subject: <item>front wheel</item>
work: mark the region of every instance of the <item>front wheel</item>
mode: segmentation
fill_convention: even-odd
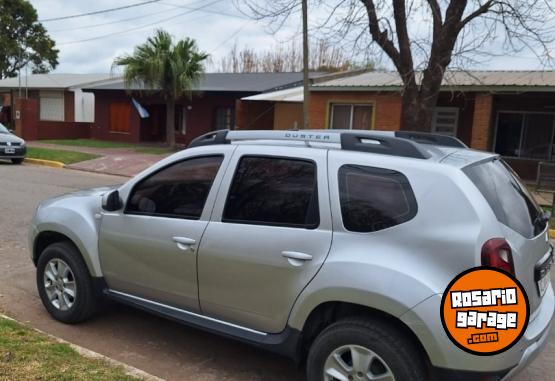
[[[17,165],[21,164],[24,160],[23,158],[13,158],[15,159],[11,159],[11,161],[12,163]]]
[[[310,349],[307,361],[307,381],[368,381],[372,380],[389,381],[424,381],[428,379],[425,363],[417,347],[400,332],[393,327],[378,320],[354,319],[348,319],[333,324],[324,330],[316,339]]]
[[[98,302],[91,277],[85,264],[78,250],[70,242],[59,242],[48,246],[40,255],[37,266],[37,285],[40,297],[46,309],[55,319],[65,323],[78,323],[91,317],[97,308]]]

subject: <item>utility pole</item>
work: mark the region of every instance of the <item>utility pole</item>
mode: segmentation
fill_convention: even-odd
[[[309,126],[309,113],[310,95],[309,88],[310,84],[309,75],[309,54],[308,31],[308,9],[307,0],[301,0],[302,2],[303,33],[303,85],[304,89],[303,106],[303,128],[308,130]]]

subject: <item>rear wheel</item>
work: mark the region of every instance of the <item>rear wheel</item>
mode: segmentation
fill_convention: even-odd
[[[12,163],[17,165],[22,163],[25,160],[22,158],[13,158],[15,159],[11,159],[11,161]]]
[[[98,303],[92,280],[85,263],[77,249],[70,242],[59,242],[48,246],[40,255],[37,266],[37,285],[40,297],[47,310],[55,319],[65,323],[76,323],[86,320],[92,316],[96,310]]]
[[[393,327],[378,320],[356,319],[350,319],[337,322],[325,329],[316,339],[310,349],[307,364],[307,381],[368,381],[372,380],[389,381],[424,381],[428,379],[425,362],[415,345]]]

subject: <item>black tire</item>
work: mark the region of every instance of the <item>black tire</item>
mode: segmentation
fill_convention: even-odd
[[[24,159],[22,158],[15,158],[10,161],[14,164],[18,165],[22,163],[23,163]]]
[[[45,307],[53,318],[64,323],[73,324],[81,322],[86,320],[93,316],[96,311],[99,304],[98,296],[94,287],[90,274],[86,265],[79,252],[74,245],[68,242],[58,242],[50,245],[42,252],[38,260],[36,281],[40,297]],[[46,292],[46,288],[44,282],[44,274],[46,266],[53,259],[60,259],[68,265],[73,273],[75,282],[76,293],[73,305],[68,309],[64,311],[55,307],[49,299]]]
[[[415,344],[394,327],[377,319],[346,319],[335,323],[326,328],[315,340],[310,348],[307,363],[307,381],[323,381],[325,364],[328,357],[337,349],[347,345],[361,346],[370,350],[379,356],[388,366],[396,381],[425,381],[429,380],[426,363],[421,353]]]

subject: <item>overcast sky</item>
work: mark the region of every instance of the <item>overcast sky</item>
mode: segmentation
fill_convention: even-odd
[[[233,7],[230,0],[161,0],[160,2],[112,12],[57,21],[43,21],[44,25],[60,50],[59,65],[55,72],[66,73],[104,73],[109,72],[114,58],[119,55],[132,52],[134,47],[142,42],[158,28],[164,28],[177,38],[187,36],[196,39],[201,49],[211,54],[214,63],[236,43],[240,47],[247,46],[254,49],[265,50],[299,36],[300,19],[290,19],[287,26],[277,34],[271,34],[265,21],[255,21],[244,16]],[[38,12],[39,20],[85,13],[137,3],[142,0],[97,0],[93,1],[71,0],[30,0]],[[475,69],[540,69],[541,65],[531,53],[499,57],[476,65]],[[388,61],[380,63],[382,67],[392,68]],[[314,23],[316,13],[312,11],[308,15]]]

